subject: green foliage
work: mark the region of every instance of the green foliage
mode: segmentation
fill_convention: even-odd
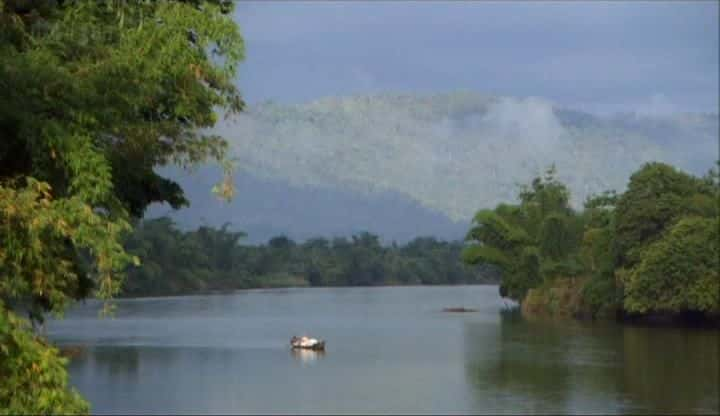
[[[593,274],[612,275],[615,266],[614,245],[614,236],[612,226],[608,224],[608,226],[591,228],[589,225],[583,235],[583,237],[580,256],[586,270]]]
[[[631,313],[681,313],[686,312],[717,313],[720,287],[718,256],[718,205],[720,201],[720,184],[718,172],[715,168],[702,178],[694,177],[662,163],[648,163],[632,175],[627,191],[620,195],[610,191],[587,198],[583,212],[578,213],[569,208],[567,188],[555,179],[553,167],[520,190],[520,205],[500,205],[494,210],[481,210],[476,216],[467,238],[471,243],[463,252],[463,261],[472,264],[494,264],[502,270],[501,295],[523,302],[531,301],[524,310],[572,310],[581,315],[610,316],[620,307]],[[571,287],[573,295],[558,295]],[[572,301],[574,306],[555,304]]]
[[[472,227],[466,238],[470,243],[463,252],[463,260],[469,264],[491,264],[502,269],[503,279],[500,290],[502,295],[521,301],[530,290],[543,282],[541,276],[552,278],[577,274],[575,261],[567,260],[577,249],[582,231],[582,222],[569,206],[569,193],[566,187],[556,179],[554,166],[548,169],[542,177],[535,178],[530,185],[521,187],[518,205],[500,204],[493,210],[481,210],[474,217]]]
[[[661,238],[643,250],[638,266],[630,271],[624,284],[625,291],[624,306],[627,311],[641,313],[650,312],[682,312],[689,311],[720,312],[720,256],[718,228],[720,224],[717,218],[711,219],[696,217],[686,217],[677,222]]]
[[[633,313],[717,312],[720,285],[718,273],[718,205],[720,194],[716,170],[711,170],[704,178],[698,178],[679,171],[670,166],[658,163],[651,163],[644,166],[632,176],[627,190],[619,199],[616,212],[616,223],[614,239],[617,251],[616,272],[623,286],[624,293],[623,304],[626,311]]]
[[[478,225],[471,229],[468,235],[468,239],[482,241],[488,245],[495,247],[502,250],[509,250],[523,245],[529,242],[530,238],[526,231],[511,217],[503,210],[506,206],[501,206],[496,211],[488,210],[481,210],[474,216],[473,223]]]
[[[88,414],[89,406],[76,391],[68,386],[65,368],[66,359],[59,356],[57,349],[48,345],[30,332],[27,323],[5,309],[0,301],[0,381],[0,415],[39,414]]]
[[[115,195],[133,215],[140,215],[151,201],[165,201],[177,206],[186,202],[177,184],[153,174],[152,167],[170,162],[188,164],[210,157],[223,158],[226,144],[221,138],[198,133],[200,128],[212,126],[216,120],[215,107],[235,111],[243,107],[232,81],[236,67],[243,54],[242,40],[233,21],[220,13],[220,6],[207,1],[202,8],[183,1],[76,1],[66,2],[35,18],[15,14],[6,8],[1,16],[11,24],[4,26],[3,34],[18,41],[3,44],[5,53],[0,54],[0,78],[8,85],[0,90],[0,122],[13,153],[0,154],[0,160],[17,159],[1,176],[29,175],[50,182],[55,192],[76,191],[103,204],[103,192],[112,188]],[[47,31],[39,32],[38,26],[46,27]]]
[[[78,196],[54,199],[49,184],[28,178],[24,187],[0,186],[0,261],[0,298],[13,302],[25,302],[32,307],[44,307],[60,314],[72,300],[87,296],[95,283],[99,282],[98,293],[107,299],[118,291],[118,271],[131,260],[120,243],[122,233],[129,229],[129,225],[122,219],[115,219],[94,209]],[[80,249],[91,254],[96,260],[91,271],[80,262]],[[91,273],[96,277],[92,281],[87,275]]]
[[[511,280],[510,278],[505,288],[509,297],[513,298],[523,296],[531,289],[538,286],[541,282],[541,259],[539,251],[535,246],[525,246],[522,250],[517,267]]]
[[[619,197],[613,192],[605,192],[602,194],[588,199],[585,204],[585,209],[582,215],[585,225],[580,246],[579,259],[586,274],[591,277],[583,291],[583,296],[592,316],[596,316],[605,312],[616,309],[618,302],[618,295],[619,289],[615,283],[615,268],[617,256],[617,250],[615,242],[615,206]]]
[[[595,276],[586,283],[582,290],[582,297],[584,305],[586,306],[591,317],[611,317],[614,311],[618,310],[618,304],[622,302],[618,295],[618,290],[613,279],[606,276]]]
[[[573,249],[573,241],[569,224],[566,216],[557,213],[553,213],[543,218],[539,236],[538,236],[540,252],[543,257],[549,259],[560,259]]]
[[[0,273],[5,279],[0,296],[11,304],[31,302],[33,308],[61,311],[71,299],[86,296],[95,285],[100,296],[109,298],[118,291],[122,270],[130,260],[119,243],[131,216],[140,216],[150,202],[165,201],[176,207],[186,203],[179,185],[154,173],[154,168],[171,162],[186,166],[210,157],[224,161],[226,144],[222,138],[201,133],[216,122],[216,110],[241,111],[243,104],[233,82],[236,66],[243,56],[243,42],[229,13],[227,1],[100,1],[78,0],[61,2],[6,2],[0,11],[0,127],[3,137],[0,147],[0,173],[4,210],[0,222],[9,249],[3,251]],[[32,209],[39,208],[38,216],[19,216],[15,212]],[[227,196],[231,193],[230,181],[219,189]],[[90,258],[89,266],[81,263],[80,258]],[[31,202],[38,194],[43,196],[39,201]]]
[[[129,268],[127,280],[123,287],[123,296],[167,295],[259,287],[376,285],[481,283],[491,279],[491,272],[486,269],[469,268],[459,260],[463,243],[438,241],[430,237],[419,237],[402,246],[394,244],[388,247],[381,245],[377,236],[369,233],[359,233],[350,239],[338,238],[331,241],[321,238],[312,239],[300,244],[284,236],[273,237],[266,245],[250,246],[239,244],[245,233],[230,231],[227,224],[219,229],[204,227],[188,232],[179,231],[169,217],[141,221],[126,242],[126,250],[142,259],[142,264]]]
[[[577,277],[585,274],[585,269],[582,264],[582,263],[577,255],[568,255],[560,260],[555,260],[551,258],[543,258],[540,268],[540,274],[543,278],[543,280],[551,280],[560,277]]]
[[[243,56],[243,41],[231,16],[232,1],[65,0],[47,1],[0,0],[0,300],[3,319],[17,309],[29,309],[31,318],[41,320],[45,310],[60,314],[73,300],[95,295],[108,300],[119,292],[123,269],[136,260],[123,249],[122,240],[133,217],[140,217],[151,202],[168,202],[173,208],[187,203],[178,184],[155,173],[154,168],[171,163],[187,166],[212,157],[227,169],[232,166],[225,156],[227,145],[223,138],[203,133],[217,121],[216,110],[230,113],[242,110],[243,103],[233,83],[236,68]],[[62,362],[32,342],[12,336],[3,338],[0,345],[12,367],[2,367],[2,381],[17,380],[17,401],[0,398],[1,412],[46,413],[85,412],[74,396],[62,395],[65,375]],[[33,357],[41,357],[37,388],[23,382],[25,367]],[[218,189],[222,197],[232,195],[232,185],[227,178]],[[21,334],[28,329],[10,320],[7,333]],[[42,382],[59,391],[45,392]]]
[[[706,198],[713,199],[713,189],[700,179],[677,170],[671,166],[661,163],[648,163],[630,177],[627,191],[619,198],[616,211],[615,239],[619,253],[619,266],[631,267],[641,261],[641,253],[645,246],[657,240],[667,228],[683,216],[693,214],[700,214],[696,210],[706,211],[704,215],[717,216],[717,211],[703,209],[706,204],[713,205]]]
[[[471,245],[462,251],[462,259],[469,264],[480,264],[478,263],[495,265],[504,269],[508,269],[512,266],[514,259],[507,256],[504,252],[497,248],[487,245]]]
[[[539,231],[538,227],[547,216],[553,213],[570,214],[572,210],[569,205],[569,191],[567,187],[556,178],[556,167],[553,165],[545,171],[543,177],[539,176],[533,179],[530,186],[525,185],[521,186],[519,197],[524,215],[526,219],[525,225],[531,235],[536,236]]]

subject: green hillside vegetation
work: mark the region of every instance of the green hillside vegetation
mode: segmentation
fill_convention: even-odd
[[[216,112],[237,113],[244,104],[233,82],[237,66],[242,59],[245,46],[231,14],[233,3],[226,0],[201,1],[87,0],[0,0],[0,414],[49,414],[88,413],[90,407],[68,384],[64,363],[56,351],[32,330],[47,311],[60,315],[74,300],[93,296],[108,299],[117,294],[125,267],[136,260],[121,245],[133,219],[141,217],[150,202],[166,202],[175,208],[187,203],[180,185],[155,173],[155,168],[172,162],[185,166],[215,158],[230,169],[225,157],[227,143],[220,137],[201,133],[216,123]],[[232,190],[230,182],[222,182],[217,190],[228,197]],[[18,315],[29,311],[33,326]]]
[[[464,261],[471,264],[494,264],[502,270],[501,294],[522,303],[523,311],[530,314],[600,317],[618,316],[629,317],[660,315],[717,317],[720,312],[719,216],[720,186],[717,169],[713,169],[701,178],[682,172],[664,163],[647,163],[632,175],[625,193],[608,192],[588,198],[581,212],[570,208],[568,188],[557,179],[554,167],[522,188],[517,205],[502,204],[491,210],[479,210],[467,235],[468,245],[463,252]]]
[[[232,138],[232,147],[243,169],[257,176],[284,180],[296,186],[310,185],[351,190],[359,195],[389,190],[406,195],[426,207],[443,213],[454,221],[468,221],[479,207],[492,207],[515,197],[516,185],[553,162],[557,165],[559,178],[571,191],[571,205],[579,209],[587,196],[609,189],[623,190],[630,174],[645,162],[662,161],[695,174],[703,174],[693,169],[710,165],[717,155],[718,114],[671,115],[654,117],[631,114],[606,117],[565,109],[540,98],[489,96],[470,91],[445,93],[387,93],[320,98],[304,103],[257,103],[236,118],[232,125],[220,126],[225,136]]]
[[[261,246],[240,245],[245,233],[228,230],[228,224],[218,229],[204,226],[193,231],[181,232],[170,219],[165,217],[140,222],[126,243],[126,250],[142,259],[142,264],[129,269],[122,290],[122,296],[149,296],[172,295],[254,288],[309,286],[357,286],[486,283],[496,281],[491,267],[477,268],[463,264],[459,257],[464,243],[439,241],[432,237],[419,237],[402,246],[381,246],[378,236],[365,232],[348,238],[338,237],[332,239],[316,238],[298,243],[284,236],[276,236]]]

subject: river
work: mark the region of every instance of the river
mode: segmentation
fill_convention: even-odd
[[[114,318],[98,319],[99,303],[91,301],[73,308],[63,320],[50,322],[48,336],[61,345],[83,345],[85,350],[69,362],[70,381],[91,403],[93,413],[435,413],[683,413],[719,413],[719,331],[704,329],[653,328],[567,321],[526,321],[516,313],[507,313],[496,286],[440,286],[434,287],[323,288],[248,290],[232,294],[119,300]],[[326,353],[291,352],[288,339],[298,333],[326,339]],[[477,313],[445,313],[441,309],[452,306],[476,307]]]

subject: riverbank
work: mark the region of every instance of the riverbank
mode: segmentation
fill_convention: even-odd
[[[715,314],[692,311],[673,313],[626,313],[619,304],[607,304],[598,309],[589,304],[584,295],[590,279],[586,278],[564,278],[554,280],[536,288],[530,289],[520,306],[521,314],[527,319],[572,319],[584,321],[615,321],[622,324],[649,327],[657,327],[720,328],[720,314]]]
[[[428,287],[447,287],[470,286],[497,286],[498,283],[493,281],[487,281],[485,282],[449,284],[445,283],[431,284],[414,284],[410,283],[406,284],[394,282],[376,285],[327,285],[313,286],[306,282],[300,282],[297,284],[283,284],[221,289],[211,289],[195,290],[172,293],[157,294],[151,293],[127,295],[123,293],[116,298],[120,299],[134,299],[161,298],[183,296],[224,295],[239,292],[278,289],[290,289],[307,288],[330,289],[353,288],[374,288],[395,287],[399,288]]]

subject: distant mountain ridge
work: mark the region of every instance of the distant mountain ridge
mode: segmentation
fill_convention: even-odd
[[[358,192],[390,190],[402,193],[457,220],[466,220],[479,206],[490,206],[515,198],[517,181],[523,183],[550,163],[556,163],[561,177],[573,190],[577,206],[590,193],[612,188],[623,188],[629,174],[647,160],[667,161],[694,172],[709,168],[717,157],[718,141],[718,115],[630,116],[602,117],[555,107],[542,98],[490,97],[472,93],[454,93],[424,96],[407,94],[325,98],[299,105],[260,104],[238,117],[234,123],[220,127],[220,132],[232,140],[241,168],[256,175],[286,179],[297,185],[313,184],[350,188]]]
[[[718,114],[678,114],[663,116],[628,114],[602,117],[568,108],[560,108],[541,98],[492,97],[471,92],[456,92],[444,94],[386,94],[323,98],[302,104],[285,105],[269,102],[256,105],[234,119],[217,127],[217,132],[229,139],[241,175],[296,190],[322,189],[344,200],[337,208],[345,211],[360,200],[375,201],[372,217],[383,216],[382,211],[397,209],[408,201],[416,201],[415,212],[442,213],[445,228],[453,224],[466,224],[477,209],[515,200],[519,183],[524,183],[554,162],[560,177],[572,189],[574,205],[580,206],[587,195],[609,189],[623,190],[630,174],[644,162],[655,160],[668,162],[696,174],[703,174],[718,158]],[[278,210],[275,217],[264,216],[261,222],[297,228],[291,218],[312,219]],[[363,228],[361,216],[349,216],[347,229]],[[289,207],[299,198],[299,193],[287,191]],[[332,212],[333,197],[324,202]],[[242,204],[242,190],[235,204]],[[198,201],[192,189],[191,199]],[[314,224],[302,224],[307,229]]]
[[[457,240],[463,238],[470,222],[459,221],[455,223],[442,213],[424,207],[417,202],[394,192],[363,194],[326,186],[295,186],[281,179],[261,178],[240,171],[235,178],[237,196],[229,203],[219,200],[210,194],[211,183],[219,178],[221,174],[218,168],[206,167],[191,175],[185,173],[171,172],[184,187],[191,201],[190,207],[175,211],[163,206],[153,206],[148,216],[170,215],[184,228],[194,228],[202,224],[218,227],[227,222],[232,224],[231,229],[245,231],[248,235],[245,241],[252,244],[266,243],[273,236],[285,235],[297,241],[302,241],[314,237],[346,236],[365,231],[381,236],[384,243],[388,244],[393,241],[404,243],[415,237],[432,235],[445,240]]]

